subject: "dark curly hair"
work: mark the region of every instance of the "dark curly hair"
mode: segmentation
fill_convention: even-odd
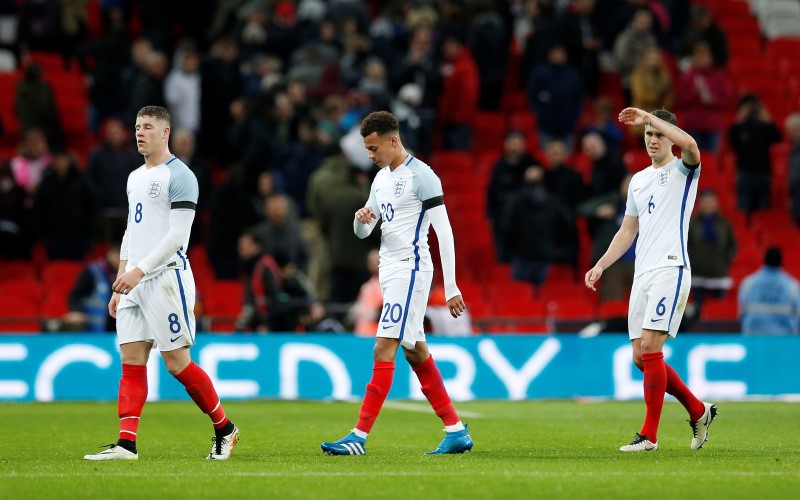
[[[148,116],[154,118],[158,120],[165,121],[169,124],[171,122],[171,118],[170,114],[166,108],[159,106],[145,106],[137,112],[136,117]]]
[[[678,126],[677,118],[675,114],[665,109],[661,108],[651,112],[652,115],[662,120],[675,126]]]
[[[366,137],[376,131],[378,135],[382,136],[386,134],[397,133],[399,132],[399,123],[396,117],[391,113],[384,111],[375,111],[366,116],[362,122],[360,130],[362,137]]]

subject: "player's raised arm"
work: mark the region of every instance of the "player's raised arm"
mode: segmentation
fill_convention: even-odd
[[[622,110],[619,115],[619,121],[624,124],[631,125],[649,125],[657,130],[681,149],[681,157],[685,165],[700,165],[700,152],[696,142],[690,135],[677,126],[669,123],[641,109],[629,107]]]

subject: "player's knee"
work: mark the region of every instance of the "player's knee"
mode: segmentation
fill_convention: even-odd
[[[641,355],[641,353],[634,353],[632,357],[633,361],[633,362],[637,368],[641,371],[643,371],[644,367],[643,366],[643,361]]]

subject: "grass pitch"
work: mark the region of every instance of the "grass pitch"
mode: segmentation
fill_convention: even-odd
[[[117,424],[115,403],[0,404],[0,498],[324,498],[626,498],[769,498],[794,498],[800,486],[800,403],[719,403],[720,416],[711,428],[711,439],[701,451],[689,449],[691,434],[683,408],[678,403],[666,403],[656,452],[624,454],[616,450],[638,431],[644,414],[644,403],[513,402],[488,401],[456,404],[476,444],[472,454],[428,457],[421,453],[435,448],[443,436],[442,426],[424,402],[388,402],[368,441],[367,457],[331,457],[320,453],[319,442],[341,438],[352,427],[358,412],[358,404],[344,403],[258,401],[226,403],[226,410],[241,429],[241,440],[229,462],[210,462],[203,459],[210,449],[210,421],[189,402],[147,404],[139,431],[139,461],[87,463],[82,455],[98,451],[101,444],[116,441]]]

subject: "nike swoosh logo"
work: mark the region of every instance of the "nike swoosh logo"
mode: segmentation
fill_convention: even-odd
[[[664,319],[662,318],[657,318],[655,319],[651,319],[650,321],[654,323],[654,322],[658,322]]]
[[[639,191],[641,188],[637,188],[632,191],[636,192]]]
[[[170,341],[174,343],[177,340],[183,336],[183,334],[177,336],[176,337],[170,338]]]
[[[383,326],[382,328],[385,330],[390,329],[394,327],[394,325],[389,325],[391,326]]]

